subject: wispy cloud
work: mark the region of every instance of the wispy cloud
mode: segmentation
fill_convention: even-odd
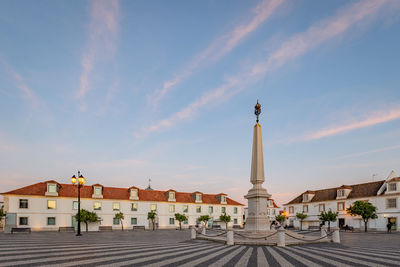
[[[307,31],[296,34],[283,43],[278,49],[274,51],[263,61],[253,64],[251,68],[241,74],[229,80],[224,84],[217,88],[212,89],[180,111],[163,120],[159,121],[152,125],[143,129],[139,136],[144,136],[149,133],[159,131],[174,126],[179,122],[194,116],[202,107],[221,100],[221,98],[228,99],[242,90],[250,84],[258,81],[264,77],[268,73],[281,67],[285,64],[308,52],[312,49],[332,39],[343,35],[353,26],[359,23],[364,22],[379,14],[379,12],[384,4],[393,1],[379,0],[371,0],[367,1],[360,1],[339,10],[334,16],[316,23],[311,26]]]
[[[87,48],[83,55],[81,60],[82,70],[80,77],[80,85],[79,89],[76,93],[76,98],[83,99],[90,89],[90,76],[93,70],[95,64],[99,57],[103,59],[108,55],[112,55],[115,50],[116,37],[118,32],[119,8],[119,4],[118,0],[96,0],[91,2],[91,15],[89,27],[89,39],[87,44]],[[82,105],[83,109],[85,109],[85,105]]]
[[[238,25],[229,32],[213,41],[205,50],[198,54],[179,72],[171,79],[164,82],[162,88],[158,90],[156,90],[154,98],[152,98],[152,103],[157,104],[172,88],[188,78],[190,76],[198,69],[208,64],[215,62],[230,52],[247,36],[256,30],[261,25],[273,15],[275,10],[287,0],[263,0],[258,6],[253,9],[254,16],[252,16],[250,20]]]
[[[303,141],[307,141],[312,140],[319,139],[344,133],[358,129],[368,127],[398,119],[400,119],[400,107],[396,107],[388,110],[377,111],[369,114],[365,117],[354,121],[337,125],[331,126],[327,128],[309,133],[299,138],[298,140]]]
[[[374,149],[372,150],[349,154],[338,157],[337,157],[330,159],[330,161],[340,159],[345,159],[350,158],[363,156],[373,154],[387,151],[400,149],[400,145],[393,145],[395,146],[391,146],[380,148]]]
[[[0,57],[0,61],[4,67],[6,71],[10,76],[15,83],[15,86],[19,89],[20,89],[22,96],[29,101],[32,107],[33,108],[37,108],[39,103],[38,99],[31,88],[28,86],[22,76],[11,67],[4,59]]]

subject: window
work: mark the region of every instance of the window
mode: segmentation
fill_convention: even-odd
[[[340,190],[338,190],[338,197],[343,197],[344,195],[344,190],[342,189]]]
[[[395,183],[389,183],[388,187],[388,191],[396,191],[397,189],[397,184]]]
[[[234,207],[234,214],[237,214],[238,212],[238,208],[236,207]]]
[[[151,204],[151,211],[156,211],[157,209],[157,205],[155,204]]]
[[[137,198],[138,197],[138,193],[137,189],[131,189],[130,192],[130,196],[133,198]]]
[[[26,199],[19,199],[19,208],[23,209],[27,209],[28,207],[28,200]]]
[[[184,224],[188,224],[188,220],[186,220],[185,219]]]
[[[28,225],[28,217],[19,217],[19,225]]]
[[[101,202],[94,202],[93,209],[96,210],[101,210],[102,206]]]
[[[273,215],[276,215],[276,211],[277,210],[273,209]]]
[[[226,213],[226,207],[222,207],[221,209],[221,213]]]
[[[303,201],[308,201],[308,194],[304,194],[303,197]]]
[[[392,199],[387,199],[386,208],[397,208],[397,199],[395,198],[390,198]]]
[[[289,213],[294,213],[294,207],[292,206],[290,207],[289,208]]]
[[[201,206],[196,206],[196,211],[197,213],[201,213]]]
[[[100,187],[94,187],[94,195],[98,196],[102,195],[102,188]]]
[[[343,211],[345,208],[345,203],[343,202],[338,202],[337,206],[337,210],[339,211]]]
[[[270,215],[270,209],[267,209],[267,215]]]
[[[213,207],[211,206],[209,206],[209,213],[212,214],[213,212]]]
[[[325,211],[325,204],[319,204],[319,212]]]
[[[47,225],[56,225],[56,218],[54,217],[47,217]]]
[[[56,200],[48,200],[47,203],[47,209],[56,209]]]
[[[237,220],[235,217],[234,222],[235,225],[238,224],[238,218]]]
[[[51,193],[56,193],[57,192],[57,188],[56,184],[48,184],[48,192]]]
[[[201,194],[196,194],[196,201],[200,201],[198,202],[202,201],[202,197]]]
[[[112,206],[113,207],[113,211],[119,211],[120,209],[120,203],[114,202]]]
[[[221,198],[221,202],[226,203],[226,196],[222,195]]]
[[[175,199],[175,193],[173,192],[169,192],[169,199]]]
[[[138,209],[138,204],[136,203],[131,203],[131,211],[137,211]]]
[[[184,205],[183,208],[183,212],[188,212],[188,205]]]
[[[114,217],[113,220],[113,224],[115,225],[119,225],[120,224],[120,220],[119,219]]]
[[[169,205],[169,212],[173,213],[174,211],[175,213],[175,205]]]
[[[174,218],[170,218],[169,220],[169,224],[172,225],[176,224],[175,223],[175,219]]]
[[[74,210],[78,210],[78,201],[73,201],[72,209]]]
[[[303,208],[303,213],[308,213],[308,205],[304,205]]]
[[[136,225],[137,223],[137,218],[131,218],[131,223],[132,225]]]

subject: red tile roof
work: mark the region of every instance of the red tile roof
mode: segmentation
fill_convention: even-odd
[[[42,182],[31,185],[0,194],[5,195],[21,195],[44,196],[47,190],[47,186],[46,182]],[[129,200],[129,188],[103,187],[102,193],[103,195],[103,199]],[[153,191],[139,189],[138,194],[140,201],[169,201],[165,193],[169,191],[151,190]],[[73,198],[77,197],[77,186],[69,184],[59,184],[60,188],[58,194],[59,197],[69,197]],[[175,192],[175,196],[176,202],[189,203],[195,203],[194,197],[194,193]],[[217,197],[220,194],[206,194],[202,193],[202,204],[221,204]],[[81,188],[81,198],[91,198],[93,194],[93,185],[86,185]],[[227,205],[239,205],[243,206],[244,205],[227,197]]]
[[[378,191],[382,185],[386,181],[382,180],[382,181],[371,182],[367,183],[351,185],[345,187],[351,189],[351,191],[346,199],[362,198],[376,196]],[[323,201],[336,200],[337,194],[337,190],[344,187],[338,187],[336,188],[325,189],[319,190],[314,190],[315,194],[313,198],[308,202],[319,202]],[[297,204],[302,203],[302,196],[304,193],[301,194],[286,204],[284,205]]]

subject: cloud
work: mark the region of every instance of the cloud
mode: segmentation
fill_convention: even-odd
[[[82,70],[80,77],[80,85],[79,89],[76,93],[76,98],[83,99],[90,89],[90,75],[98,58],[104,59],[106,55],[112,55],[115,50],[116,37],[118,32],[119,8],[119,4],[118,0],[112,0],[108,1],[104,0],[96,0],[91,2],[91,17],[89,27],[89,38],[86,51],[84,53],[81,60]]]
[[[32,107],[36,109],[38,107],[39,103],[38,99],[31,88],[27,86],[22,76],[13,69],[5,60],[0,57],[0,60],[4,67],[6,71],[11,77],[14,81],[15,82],[15,86],[21,91],[23,97],[29,101]]]
[[[364,22],[378,14],[384,4],[393,2],[382,0],[370,0],[357,2],[339,10],[335,15],[327,19],[318,22],[309,27],[307,31],[296,34],[283,43],[279,48],[271,53],[265,60],[253,64],[251,68],[241,74],[229,79],[226,83],[217,88],[212,89],[180,111],[163,120],[159,121],[152,125],[143,129],[139,136],[144,136],[149,133],[159,131],[173,126],[184,120],[194,117],[202,107],[221,100],[223,97],[226,100],[243,90],[248,85],[256,82],[263,78],[266,74],[281,67],[285,64],[293,60],[325,42],[346,33],[350,28],[358,23]],[[398,7],[392,5],[392,9]]]
[[[256,30],[261,25],[273,15],[275,10],[287,0],[263,0],[253,11],[254,15],[249,21],[238,25],[228,33],[214,40],[205,50],[194,57],[174,78],[164,82],[162,88],[158,90],[156,90],[155,95],[151,100],[153,104],[158,104],[165,95],[175,86],[192,75],[195,71],[203,66],[216,61],[230,52],[247,36]]]
[[[387,151],[400,149],[400,145],[394,145],[396,146],[391,146],[375,149],[358,153],[349,154],[334,158],[330,159],[330,161],[339,159],[343,159],[356,157],[363,156],[371,154],[380,153],[378,152],[383,152]]]
[[[320,130],[315,131],[307,134],[299,138],[300,141],[307,141],[319,139],[344,133],[358,129],[368,127],[387,122],[398,119],[400,118],[400,107],[396,107],[389,110],[376,111],[376,112],[369,114],[364,118],[347,123],[336,125]]]

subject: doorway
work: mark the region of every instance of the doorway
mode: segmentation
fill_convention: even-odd
[[[339,227],[339,228],[343,228],[345,225],[345,219],[344,218],[340,218],[338,219]]]

